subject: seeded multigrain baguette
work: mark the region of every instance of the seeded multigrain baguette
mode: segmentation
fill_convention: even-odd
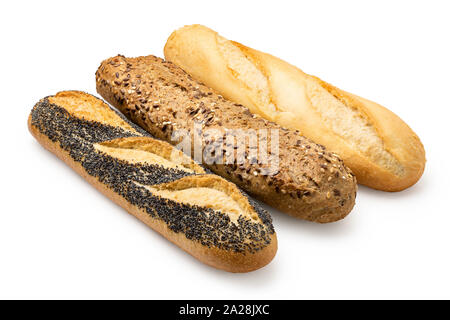
[[[199,25],[190,25],[174,31],[167,41],[164,51],[166,59],[174,63],[198,80],[213,88],[228,99],[245,105],[253,112],[286,128],[296,129],[316,142],[324,145],[331,151],[336,152],[353,171],[359,183],[385,191],[400,191],[416,183],[422,175],[425,165],[425,153],[423,145],[416,134],[397,115],[376,103],[339,89],[314,76],[309,75],[289,63],[268,54],[247,47],[239,43],[225,39],[209,28]]]
[[[231,163],[225,161],[205,164],[208,168],[238,185],[259,199],[293,216],[321,223],[336,221],[346,216],[354,206],[356,194],[356,181],[353,175],[337,155],[333,154],[294,131],[283,129],[278,125],[251,114],[247,108],[228,101],[211,89],[194,80],[180,68],[171,63],[153,56],[126,58],[120,55],[103,61],[96,74],[97,91],[108,101],[119,109],[129,118],[155,136],[177,145],[180,141],[171,137],[181,129],[185,129],[194,141],[196,135],[201,143],[202,153],[224,158],[232,152],[237,160],[240,153],[244,155],[245,162],[235,161]],[[248,143],[239,144],[240,130],[267,130],[267,155],[273,161],[268,164],[255,156]],[[229,135],[236,135],[237,144],[227,144]],[[209,129],[220,131],[220,136],[210,137]],[[278,133],[278,143],[272,144],[272,132]]]
[[[272,260],[277,250],[277,239],[268,213],[261,208],[233,184],[215,175],[207,173],[204,169],[181,152],[165,142],[157,140],[106,105],[103,101],[85,93],[74,91],[66,91],[40,100],[34,107],[28,119],[29,130],[41,145],[56,155],[96,188],[112,200],[169,240],[202,262],[217,268],[232,272],[248,272],[262,267]]]

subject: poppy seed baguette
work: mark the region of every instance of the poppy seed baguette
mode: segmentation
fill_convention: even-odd
[[[294,131],[282,128],[278,125],[251,114],[248,109],[225,99],[209,88],[194,80],[180,68],[171,63],[153,56],[126,58],[119,55],[102,62],[96,74],[96,90],[109,102],[120,110],[130,119],[158,138],[177,144],[180,140],[172,140],[172,133],[178,129],[186,129],[194,141],[194,133],[198,134],[201,141],[202,153],[209,152],[209,147],[220,147],[216,154],[219,158],[232,153],[244,152],[245,163],[213,163],[204,165],[216,173],[235,183],[257,198],[280,210],[293,216],[321,223],[332,222],[344,218],[353,208],[356,195],[356,179],[338,156],[329,152],[322,146],[316,144]],[[261,164],[258,159],[248,159],[251,151],[246,143],[239,145],[241,130],[261,130],[278,131],[278,167],[276,171],[270,171],[267,164]],[[206,129],[217,129],[223,136],[212,140]],[[224,143],[230,134],[236,135],[237,145],[229,145]],[[194,125],[201,125],[202,131],[194,132]],[[268,134],[267,144],[271,146],[272,138]],[[274,156],[274,150],[268,149],[269,156]]]
[[[206,173],[204,169],[168,143],[154,139],[147,133],[131,123],[100,100],[88,94],[74,91],[66,91],[43,99],[36,104],[31,113],[28,122],[29,130],[39,143],[56,155],[102,193],[169,240],[202,262],[217,268],[232,272],[248,272],[263,267],[273,259],[277,249],[277,239],[269,215],[233,184],[215,175]]]

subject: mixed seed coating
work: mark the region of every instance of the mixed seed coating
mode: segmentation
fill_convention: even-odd
[[[169,168],[154,164],[132,163],[112,157],[95,149],[94,144],[119,138],[151,136],[140,128],[126,120],[121,114],[116,113],[134,128],[135,132],[97,122],[79,118],[72,115],[63,108],[50,102],[46,97],[36,104],[31,113],[31,125],[69,154],[72,160],[79,163],[89,175],[96,177],[99,181],[153,218],[164,221],[170,230],[177,233],[183,233],[187,238],[198,242],[205,246],[243,253],[254,253],[267,246],[271,241],[270,235],[274,234],[271,218],[267,212],[258,205],[244,193],[260,219],[262,223],[257,223],[247,218],[240,216],[237,222],[232,222],[227,214],[207,208],[177,202],[152,194],[145,186],[152,186],[177,180],[195,173]]]
[[[356,190],[356,179],[338,156],[303,136],[297,131],[287,129],[251,113],[245,106],[229,101],[213,90],[198,82],[176,65],[154,56],[130,58],[119,55],[103,61],[96,73],[97,91],[109,102],[123,112],[125,116],[155,136],[176,145],[180,141],[173,138],[173,133],[182,130],[187,131],[193,142],[197,134],[202,142],[202,153],[220,161],[207,162],[203,157],[203,164],[217,174],[233,182],[257,198],[276,207],[309,220],[326,222],[338,220],[349,213],[355,202]],[[257,148],[251,148],[243,134],[253,131],[267,130],[267,137],[262,137],[267,153],[267,162],[255,154],[261,154],[260,142]],[[277,132],[277,141],[272,143],[272,132]],[[228,144],[230,136],[234,137],[237,142],[233,144]],[[231,154],[235,155],[232,162],[224,160]],[[219,131],[219,136],[213,136],[209,133],[213,130]],[[240,163],[237,159],[246,160]]]

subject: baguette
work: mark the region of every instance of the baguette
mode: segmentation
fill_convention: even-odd
[[[41,100],[32,109],[28,122],[29,130],[39,143],[61,159],[102,193],[160,234],[205,264],[231,272],[248,272],[263,267],[273,259],[277,249],[277,239],[269,214],[231,183],[208,172],[170,144],[154,139],[147,133],[127,120],[100,100],[88,94],[75,91],[65,91]]]
[[[339,89],[273,56],[247,47],[239,43],[225,39],[212,30],[200,25],[193,25],[184,27],[172,33],[165,46],[164,51],[166,59],[178,65],[196,79],[215,89],[226,98],[246,106],[253,112],[286,128],[296,129],[309,138],[341,156],[345,163],[355,174],[358,182],[369,187],[386,191],[399,191],[409,187],[416,183],[422,175],[425,165],[425,151],[417,135],[396,115],[380,105]]]
[[[209,162],[202,158],[197,160],[216,173],[235,183],[254,196],[272,206],[295,217],[323,223],[336,221],[345,217],[353,208],[356,195],[356,182],[354,176],[338,157],[292,130],[283,129],[278,125],[253,115],[244,106],[228,101],[209,88],[195,81],[181,69],[174,65],[154,56],[127,58],[119,55],[102,62],[96,74],[97,91],[109,102],[123,112],[126,116],[156,137],[177,145],[181,142],[173,135],[183,129],[192,142],[199,140],[201,147],[201,155],[212,154],[218,161]],[[261,151],[262,145],[252,148],[245,140],[245,131],[270,131],[266,138],[268,155],[276,165],[274,166],[253,155]],[[188,152],[195,155],[195,143],[191,143]],[[231,162],[225,160],[229,155],[236,156]],[[237,139],[235,143],[228,143],[230,136]],[[210,130],[218,132],[218,136],[209,135]]]

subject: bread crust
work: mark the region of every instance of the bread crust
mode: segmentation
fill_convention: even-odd
[[[408,125],[392,112],[376,103],[339,89],[313,76],[309,75],[292,65],[276,57],[253,49],[236,42],[226,40],[212,30],[200,25],[184,26],[171,34],[164,48],[165,58],[181,67],[196,79],[215,89],[225,97],[248,107],[253,112],[290,129],[296,129],[312,140],[325,146],[330,150],[340,155],[356,176],[358,182],[369,187],[385,191],[399,191],[409,187],[416,183],[422,175],[425,167],[425,152],[421,141]],[[345,134],[332,129],[339,124],[337,118],[331,118],[328,122],[324,120],[324,114],[313,107],[314,103],[307,89],[308,83],[324,90],[324,94],[331,94],[336,102],[340,102],[353,113],[367,124],[363,129],[372,132],[377,141],[371,141],[372,145],[355,146]],[[236,72],[230,64],[233,59],[230,52],[221,51],[222,46],[229,46],[250,63],[247,67],[251,67],[267,81],[267,94],[275,109],[270,111],[257,92],[249,87],[243,76]],[[367,136],[367,132],[362,132],[362,137]],[[324,109],[329,107],[324,103]]]
[[[175,129],[185,129],[193,142],[196,122],[206,129],[218,130],[223,135],[221,140],[225,141],[227,133],[240,130],[273,130],[279,132],[279,164],[278,171],[268,174],[261,174],[268,168],[257,161],[251,163],[249,158],[242,164],[236,163],[222,163],[204,164],[211,170],[236,184],[257,198],[282,211],[295,217],[321,223],[333,222],[344,218],[353,208],[356,195],[356,180],[351,172],[336,155],[326,151],[324,147],[316,144],[292,130],[285,129],[274,123],[253,115],[244,106],[228,101],[211,89],[192,79],[182,70],[173,64],[153,56],[127,58],[120,55],[103,61],[96,73],[97,91],[102,97],[124,113],[128,118],[155,136],[176,145],[179,140],[172,140],[172,134]],[[241,150],[241,145],[234,146],[220,143],[216,152],[219,156]],[[203,130],[200,137],[202,144],[202,154],[213,143]],[[246,153],[250,154],[249,145],[243,145]],[[235,133],[239,139],[241,133]]]
[[[96,176],[87,171],[86,159],[79,161],[72,149],[63,147],[64,143],[57,137],[58,133],[52,131],[58,126],[58,130],[63,130],[65,134],[72,133],[77,136],[78,132],[65,128],[64,119],[85,121],[80,112],[77,118],[77,111],[69,115],[65,114],[61,123],[55,124],[55,128],[50,128],[44,124],[40,123],[38,112],[33,112],[40,108],[44,109],[47,105],[64,109],[64,106],[49,103],[49,98],[44,98],[34,108],[28,119],[28,127],[30,132],[43,147],[57,156],[99,191],[167,239],[181,248],[188,253],[207,265],[230,272],[249,272],[260,268],[268,264],[275,256],[277,249],[277,237],[269,220],[263,228],[267,234],[267,243],[257,250],[242,250],[236,251],[220,248],[214,245],[206,245],[200,241],[193,238],[189,239],[183,230],[176,231],[163,219],[156,214],[152,215],[139,204],[135,204],[106,183],[107,179],[102,176]],[[174,178],[175,182],[183,180],[184,185],[194,185],[200,178],[202,185],[215,184],[219,183],[227,193],[247,205],[246,210],[251,210],[256,216],[260,213],[255,211],[254,203],[249,203],[246,197],[232,184],[214,175],[206,174],[200,166],[193,164],[189,168],[198,171],[179,179]],[[84,104],[84,108],[91,106],[100,102],[105,114],[115,113],[97,98],[81,92],[68,91],[59,93],[53,97],[64,96],[69,96],[75,103]],[[127,130],[134,133],[135,137],[118,138],[119,142],[124,142],[128,139],[137,146],[143,142],[151,143],[155,140],[157,149],[174,149],[168,144],[154,139],[147,135],[140,134],[139,129],[130,125]],[[96,129],[101,130],[103,126],[98,122],[93,121],[86,124],[94,131],[86,134],[91,136]],[[82,156],[89,159],[88,152]],[[107,140],[108,144],[114,140]],[[86,130],[84,126],[81,131]],[[264,222],[259,222],[262,226]],[[120,162],[124,165],[128,164]]]

